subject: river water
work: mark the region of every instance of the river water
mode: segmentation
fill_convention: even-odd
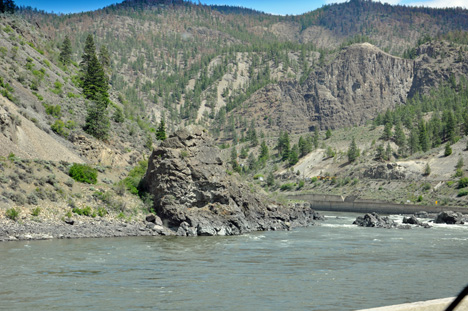
[[[320,226],[296,229],[292,231],[262,232],[230,237],[198,237],[194,238],[154,237],[8,242],[0,243],[0,310],[329,310],[350,310],[454,296],[468,283],[468,226],[435,225],[432,229],[414,228],[410,230],[363,228],[351,225],[357,215],[346,213],[325,213],[328,219]]]

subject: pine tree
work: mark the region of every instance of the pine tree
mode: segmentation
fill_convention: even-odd
[[[72,49],[71,42],[68,36],[69,35],[67,35],[64,40],[62,45],[60,49],[61,50],[59,58],[60,62],[65,66],[68,66],[71,62]]]
[[[110,123],[107,112],[108,98],[100,97],[93,101],[93,103],[89,106],[87,114],[86,121],[84,129],[87,133],[101,140],[107,140],[110,128]]]
[[[289,161],[289,165],[292,166],[296,164],[298,162],[299,158],[299,149],[297,145],[295,144],[291,150],[289,154],[288,161]]]
[[[259,162],[264,166],[266,162],[269,158],[269,151],[268,146],[267,146],[265,141],[262,141],[262,143],[260,149],[260,153],[258,161]]]
[[[381,161],[385,160],[385,153],[383,144],[380,144],[377,148],[376,152],[376,156],[375,159]]]
[[[406,144],[406,137],[403,130],[401,123],[402,122],[398,122],[395,127],[394,139],[396,144],[400,147],[400,148]]]
[[[239,165],[237,159],[237,151],[235,146],[233,146],[231,152],[231,165],[234,171],[239,171]]]
[[[430,146],[429,143],[429,139],[424,120],[420,120],[419,125],[419,143],[422,151],[424,152],[428,151]]]
[[[452,150],[449,142],[448,141],[445,147],[444,153],[444,157],[445,155],[446,157],[451,155],[452,154]]]
[[[357,146],[355,141],[354,136],[347,152],[348,160],[350,163],[354,162],[359,157],[360,153],[360,151]]]
[[[83,84],[83,93],[87,99],[95,100],[99,97],[102,97],[108,100],[108,82],[103,69],[98,60],[95,54],[90,59],[86,73],[84,77]]]
[[[13,0],[0,0],[0,13],[7,13],[14,14],[17,7],[16,6]]]
[[[111,62],[110,55],[106,46],[104,45],[102,46],[101,46],[99,54],[99,60],[104,70],[107,71],[110,69]]]
[[[390,122],[386,122],[388,123],[385,123],[384,131],[382,135],[382,139],[388,141],[392,136],[392,124]]]
[[[385,152],[385,156],[387,161],[391,160],[391,156],[393,152],[392,147],[391,149],[390,143],[387,143],[387,146]]]
[[[92,58],[92,57],[96,55],[96,49],[93,37],[90,33],[85,42],[84,52],[82,56],[82,60],[80,63],[80,67],[83,74],[86,74],[88,71],[89,64]]]
[[[159,126],[156,132],[156,139],[159,140],[164,141],[166,138],[166,134],[165,123],[164,119],[161,119]]]
[[[410,136],[408,142],[408,148],[411,154],[414,154],[415,152],[419,151],[419,147],[420,147],[418,135],[415,128],[414,127],[411,131]]]
[[[317,149],[319,144],[318,142],[319,140],[319,132],[317,127],[315,127],[314,131],[313,142],[314,148]]]
[[[329,139],[332,135],[332,133],[330,129],[327,129],[326,134],[326,139]]]

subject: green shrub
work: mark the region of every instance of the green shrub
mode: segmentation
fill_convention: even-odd
[[[62,120],[58,119],[51,126],[51,130],[61,136],[67,138],[69,134],[67,130],[65,130],[65,124]]]
[[[310,183],[314,183],[319,179],[317,177],[312,177],[310,181],[312,182]]]
[[[459,189],[464,188],[468,186],[468,177],[464,177],[460,179],[458,183],[458,187]]]
[[[455,173],[454,176],[456,178],[461,177],[463,176],[463,172],[462,169],[458,168],[457,168]]]
[[[257,180],[258,179],[261,177],[264,178],[264,175],[262,174],[257,174],[253,176],[253,179]]]
[[[104,207],[99,207],[101,208],[98,208],[97,214],[101,217],[105,217],[103,216],[107,215],[108,212],[107,211]]]
[[[124,185],[125,185],[125,187],[131,194],[138,195],[140,194],[139,187],[140,187],[140,183],[145,174],[147,169],[148,163],[147,161],[140,161],[138,165],[131,170],[126,178],[119,182],[120,183]]]
[[[454,183],[454,181],[447,181],[447,186],[451,187]]]
[[[304,180],[300,180],[297,187],[299,189],[301,189],[303,186],[304,188],[305,182]]]
[[[289,191],[293,189],[294,189],[294,188],[296,184],[294,183],[286,183],[282,185],[281,184],[280,190],[283,191]]]
[[[426,191],[430,190],[431,189],[431,185],[429,183],[425,183],[422,187],[423,190]]]
[[[74,163],[76,164],[73,164],[69,171],[69,176],[75,180],[75,181],[92,184],[96,184],[97,182],[97,177],[98,173],[97,170],[96,170],[85,164],[80,164]]]
[[[422,202],[423,200],[423,196],[421,195],[419,195],[417,199],[417,202]]]
[[[5,216],[10,219],[16,221],[18,219],[19,215],[19,210],[15,209],[16,208],[11,208],[6,210]]]
[[[39,216],[40,212],[41,212],[41,208],[39,207],[35,207],[37,208],[34,208],[31,214],[33,215],[31,216]]]
[[[458,194],[457,196],[460,197],[468,195],[468,189],[461,189]]]
[[[73,208],[72,211],[74,213],[78,215],[89,216],[95,215],[92,210],[91,207],[87,206],[86,207],[81,209],[77,207]]]

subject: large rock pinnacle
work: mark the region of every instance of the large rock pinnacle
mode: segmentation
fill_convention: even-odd
[[[154,207],[156,212],[167,226],[177,231],[178,235],[227,235],[238,234],[255,230],[265,230],[288,229],[292,226],[307,225],[312,223],[317,214],[307,206],[285,207],[272,203],[270,199],[264,195],[252,192],[250,188],[235,178],[227,173],[218,149],[209,136],[201,127],[191,126],[176,132],[161,144],[152,154],[149,161],[148,170],[143,181],[148,192],[154,196]]]

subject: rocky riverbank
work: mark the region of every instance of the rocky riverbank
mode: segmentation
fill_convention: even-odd
[[[150,222],[142,221],[132,221],[128,222],[111,219],[87,220],[89,219],[78,219],[71,221],[49,221],[45,222],[29,220],[21,221],[16,222],[8,219],[0,219],[0,241],[34,240],[57,239],[86,238],[120,237],[137,236],[175,235],[175,233],[161,226],[157,226]]]

